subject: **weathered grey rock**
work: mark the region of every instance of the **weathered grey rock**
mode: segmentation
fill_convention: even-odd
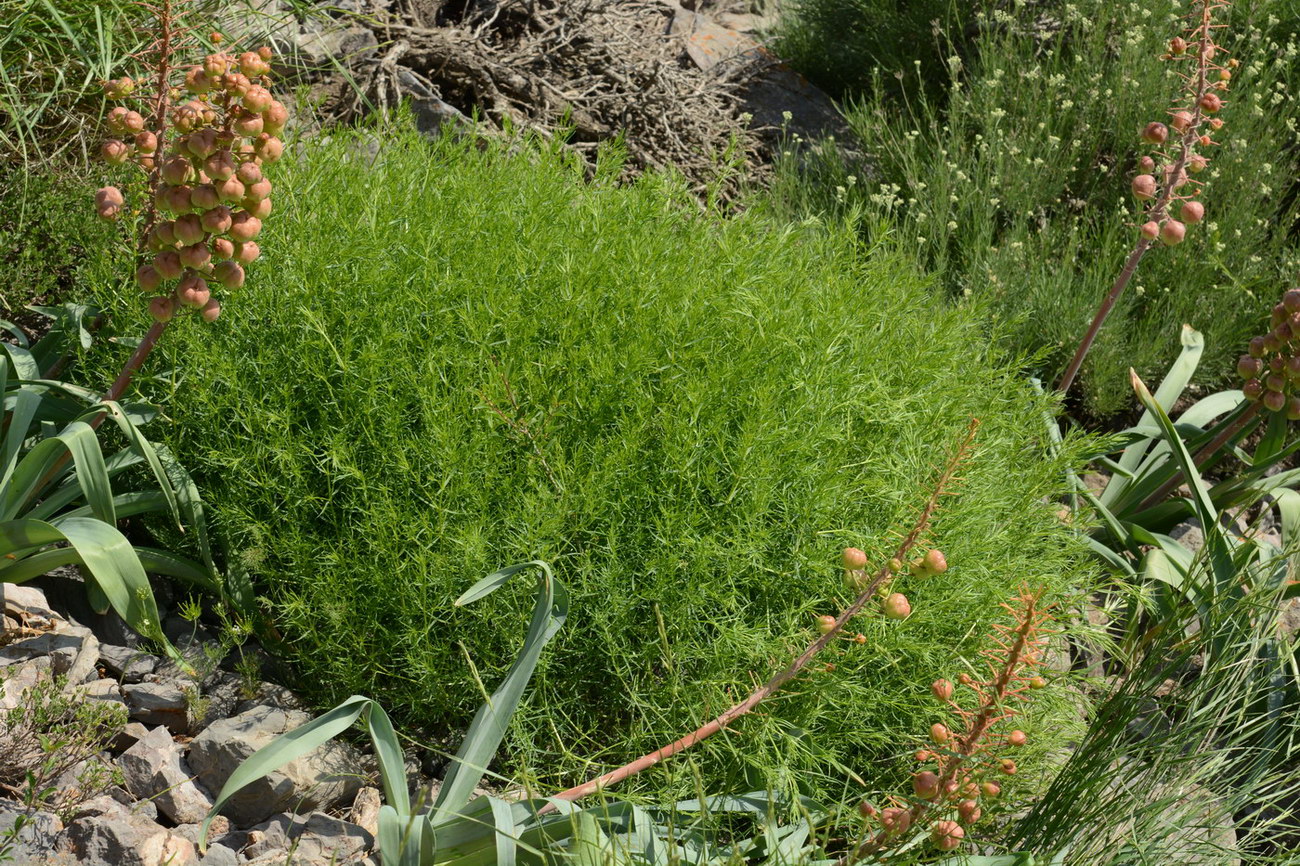
[[[281,811],[326,809],[349,800],[362,785],[357,775],[363,762],[354,748],[333,740],[314,752],[290,762],[279,770],[247,786],[229,800],[221,811],[238,825],[246,826],[258,823]],[[262,705],[234,717],[214,722],[191,742],[188,761],[203,785],[210,791],[219,791],[234,770],[251,754],[281,734],[311,720],[310,714]]]
[[[32,620],[40,620],[48,624],[61,618],[50,606],[43,591],[36,587],[26,584],[15,584],[5,583],[0,585],[0,597],[4,613],[14,618],[28,627],[40,627]]]
[[[52,671],[56,676],[66,676],[70,685],[78,685],[98,677],[94,667],[98,657],[99,642],[89,629],[56,621],[55,630],[17,640],[0,649],[0,666],[19,664],[40,657],[49,657]]]
[[[100,662],[106,670],[125,684],[136,684],[142,682],[145,676],[154,672],[160,663],[158,657],[135,649],[104,643],[100,643]]]
[[[268,706],[288,711],[301,711],[306,709],[306,704],[288,689],[282,686],[267,682],[262,682],[253,697],[239,701],[234,710],[234,714],[239,715],[262,706]]]
[[[138,819],[154,823],[158,816],[156,805],[151,800],[138,800],[129,792],[115,785],[108,793],[84,802],[77,807],[74,814],[75,818],[88,817],[103,817],[124,820]]]
[[[52,659],[48,656],[39,656],[23,663],[0,668],[0,676],[3,676],[3,692],[0,696],[0,710],[11,710],[25,702],[27,692],[43,679],[52,676]]]
[[[77,818],[65,831],[65,836],[79,862],[87,866],[196,866],[198,859],[196,848],[190,841],[154,823],[137,817],[124,820],[102,816]]]
[[[175,733],[184,733],[188,727],[188,702],[185,695],[179,687],[171,683],[142,682],[144,683],[124,685],[122,689],[130,714],[130,719],[150,726],[163,725]]]
[[[117,682],[109,677],[95,680],[75,688],[75,693],[84,696],[87,700],[100,701],[118,704],[122,707],[123,715],[127,714],[125,699]]]
[[[373,787],[363,787],[357,794],[353,802],[349,815],[351,822],[373,835],[378,833],[378,817],[382,802],[380,791]]]
[[[1204,544],[1204,534],[1202,526],[1195,517],[1173,527],[1168,534],[1194,554],[1200,551]]]
[[[293,850],[295,862],[307,864],[352,862],[375,845],[373,835],[357,825],[317,812],[308,816],[279,814],[250,831],[250,841],[243,853],[251,861],[270,856],[280,851]]]
[[[190,721],[190,734],[196,735],[217,720],[229,717],[236,714],[236,708],[243,700],[243,679],[237,675],[226,671],[218,670],[204,681],[202,698],[197,707],[192,710]]]
[[[150,729],[138,722],[128,722],[111,743],[112,751],[119,753],[124,752],[141,739],[148,735]]]
[[[14,862],[21,863],[29,862],[34,863],[41,862],[56,850],[59,835],[63,829],[63,823],[56,815],[39,810],[28,816],[23,809],[0,808],[0,838],[6,838],[17,822],[22,821],[21,826],[14,841],[14,847],[10,852]]]
[[[237,852],[221,844],[211,844],[198,862],[203,866],[239,866],[240,860]]]
[[[214,802],[208,792],[195,782],[183,759],[181,747],[173,741],[171,735],[165,727],[158,727],[125,752],[118,760],[129,790],[138,798],[152,800],[160,812],[173,822],[181,824],[202,822]]]

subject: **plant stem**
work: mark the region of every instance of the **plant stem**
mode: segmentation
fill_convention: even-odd
[[[1255,402],[1231,424],[1226,427],[1209,443],[1193,457],[1193,465],[1198,470],[1260,413],[1261,403]],[[1149,496],[1139,506],[1140,510],[1156,505],[1185,479],[1181,468],[1176,468],[1174,475]]]
[[[134,375],[154,348],[159,339],[168,326],[169,322],[155,322],[126,363],[116,379],[103,397],[104,401],[118,401],[129,385]]]
[[[743,700],[709,722],[678,740],[597,778],[554,795],[558,799],[574,801],[624,780],[690,747],[720,731],[738,718],[746,714],[795,676],[819,653],[838,637],[845,624],[874,598],[878,586],[892,574],[887,563],[880,568],[872,581],[853,603],[840,614],[833,627],[811,644],[785,668]],[[940,500],[969,454],[979,422],[972,418],[967,433],[946,465],[916,523],[891,557],[903,561],[928,527]],[[539,813],[551,812],[554,808],[548,804]]]

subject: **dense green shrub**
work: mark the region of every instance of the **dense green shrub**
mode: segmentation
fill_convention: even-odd
[[[304,686],[323,705],[363,692],[431,734],[461,726],[512,656],[529,599],[522,594],[455,611],[450,602],[478,577],[513,560],[547,559],[573,594],[569,624],[548,652],[509,740],[515,764],[553,784],[656,747],[725,708],[811,639],[814,616],[840,609],[839,547],[854,542],[879,557],[925,497],[928,480],[973,415],[983,419],[976,459],[938,517],[936,536],[953,566],[947,574],[907,588],[916,611],[906,623],[862,620],[868,644],[833,658],[836,670],[809,676],[736,732],[699,750],[712,791],[752,784],[825,791],[823,773],[843,784],[837,760],[872,781],[886,775],[871,760],[903,754],[934,713],[926,685],[973,647],[999,603],[1023,580],[1060,588],[1079,575],[1067,537],[1043,496],[1056,488],[1059,467],[1042,457],[1043,406],[1012,364],[991,357],[977,317],[934,301],[923,281],[892,257],[855,251],[851,233],[702,216],[695,201],[672,180],[652,177],[630,188],[581,181],[581,168],[555,151],[529,146],[516,155],[388,132],[374,162],[352,136],[311,145],[276,168],[276,219],[247,285],[212,326],[187,318],[166,335],[156,363],[179,374],[167,406],[177,455],[193,470],[220,534],[265,589]],[[691,791],[690,760],[666,766],[670,787]],[[143,306],[130,294],[117,302],[119,324]]]
[[[1127,194],[1145,122],[1163,118],[1179,89],[1172,66],[1157,57],[1178,27],[1173,6],[1084,0],[1064,5],[1061,20],[1049,27],[1032,7],[983,17],[973,61],[950,61],[950,86],[941,104],[919,94],[907,104],[882,97],[883,84],[847,114],[881,171],[867,183],[849,181],[852,169],[824,160],[799,178],[790,165],[780,192],[797,209],[833,210],[855,206],[887,219],[896,243],[936,275],[952,297],[984,300],[1012,334],[1016,350],[1046,353],[1043,377],[1057,378],[1136,239],[1135,210]],[[1260,1],[1238,3],[1219,36],[1243,62],[1234,77],[1216,159],[1205,174],[1207,223],[1192,230],[1181,247],[1149,253],[1098,340],[1083,370],[1082,393],[1090,411],[1106,415],[1132,406],[1125,370],[1132,365],[1144,376],[1157,375],[1177,353],[1179,326],[1186,322],[1207,335],[1201,383],[1225,385],[1234,358],[1296,272],[1297,162],[1294,89],[1300,81],[1297,40],[1269,10],[1284,4]]]

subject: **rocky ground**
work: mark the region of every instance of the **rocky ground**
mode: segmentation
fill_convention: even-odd
[[[54,609],[41,588],[0,584],[4,616],[0,650],[0,781],[9,797],[0,798],[0,849],[20,864],[88,864],[92,866],[170,866],[258,864],[378,863],[372,851],[380,800],[368,758],[345,743],[334,742],[245,789],[230,801],[214,824],[207,853],[197,851],[198,829],[217,793],[243,759],[281,733],[312,718],[286,689],[214,665],[223,648],[198,636],[203,629],[173,619],[171,630],[198,672],[187,675],[177,663],[116,642],[126,633],[106,618],[93,629]],[[426,783],[412,766],[412,785]]]

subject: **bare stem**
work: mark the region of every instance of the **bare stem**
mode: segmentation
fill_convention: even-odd
[[[872,581],[853,603],[840,614],[833,627],[811,644],[785,668],[743,700],[709,722],[678,740],[599,777],[555,795],[559,799],[574,801],[624,780],[678,753],[719,732],[734,721],[747,713],[793,678],[819,653],[838,637],[849,620],[860,612],[875,595],[877,588],[892,574],[887,563],[877,571]],[[978,419],[971,419],[966,435],[946,465],[916,523],[894,552],[893,558],[903,561],[925,532],[940,501],[962,465],[968,459],[979,424]],[[554,810],[549,804],[539,812],[544,813]]]

